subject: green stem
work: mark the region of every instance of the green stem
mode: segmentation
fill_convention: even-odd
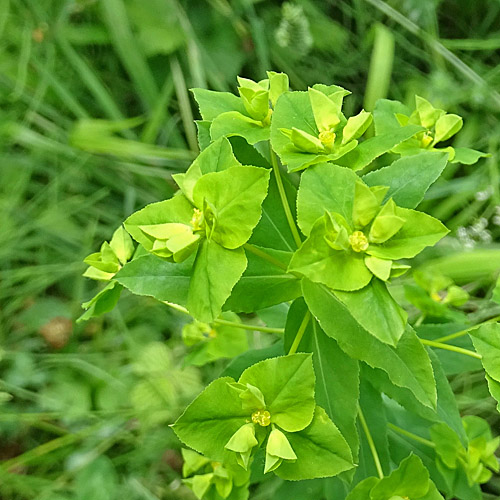
[[[292,354],[296,353],[296,352],[311,318],[311,314],[309,310],[308,310],[305,315],[302,321],[296,334],[293,342],[288,353],[289,355]]]
[[[270,153],[271,161],[277,184],[278,189],[285,214],[293,237],[298,248],[302,243],[297,226],[296,227],[295,221],[290,208],[281,177],[281,175],[277,159],[271,145],[270,146]]]
[[[422,344],[437,348],[454,352],[462,354],[478,359],[482,359],[481,355],[475,352],[462,348],[452,345],[442,343],[425,339],[419,339]]]
[[[445,342],[458,338],[467,334],[472,330],[489,323],[498,321],[500,319],[500,315],[490,319],[486,321],[484,321],[478,324],[459,331],[455,333],[436,339],[436,342]]]
[[[369,446],[373,457],[376,469],[380,479],[384,479],[384,474],[381,465],[378,453],[375,446],[374,442],[368,427],[367,423],[361,409],[362,408],[358,408],[358,413],[359,419],[367,440]]]
[[[435,447],[435,443],[410,432],[395,425],[389,422],[388,424],[387,424],[390,429],[402,435],[421,443],[425,445],[433,448]]]
[[[213,322],[216,324],[229,326],[253,331],[257,331],[266,333],[270,333],[283,334],[285,329],[279,328],[267,327],[263,326],[249,325],[250,324],[239,323],[221,319],[218,319]]]
[[[263,326],[253,325],[243,323],[239,323],[227,320],[221,319],[217,319],[213,321],[213,324],[223,325],[253,331],[257,331],[265,333],[270,333],[283,334],[285,329],[279,328],[267,327]],[[186,315],[190,315],[189,311],[184,307],[167,301],[163,301],[164,304]]]
[[[243,245],[245,249],[259,257],[282,269],[286,271],[287,270],[287,266],[281,262],[252,244],[247,243]]]

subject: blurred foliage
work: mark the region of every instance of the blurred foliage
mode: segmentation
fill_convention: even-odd
[[[113,234],[118,222],[147,203],[169,197],[174,191],[171,174],[185,169],[197,152],[194,106],[187,89],[197,87],[234,91],[238,73],[258,80],[270,69],[289,73],[292,87],[300,90],[315,82],[343,85],[366,100],[347,99],[348,114],[370,107],[380,96],[400,99],[411,107],[416,93],[449,112],[463,115],[465,124],[455,141],[492,154],[472,167],[449,164],[442,179],[433,186],[421,208],[447,223],[453,235],[418,261],[423,272],[446,276],[443,288],[409,278],[393,291],[402,298],[413,285],[409,311],[431,338],[439,338],[439,323],[452,319],[458,323],[465,316],[479,320],[500,314],[500,304],[489,301],[500,264],[500,203],[498,157],[500,127],[500,4],[495,0],[472,2],[465,0],[296,0],[288,2],[249,0],[0,0],[0,209],[2,234],[0,251],[0,498],[4,499],[187,499],[193,497],[180,481],[182,462],[178,444],[168,426],[188,401],[226,366],[218,359],[201,369],[182,364],[188,349],[181,340],[186,318],[146,299],[125,296],[114,313],[84,325],[73,322],[81,313],[79,304],[93,295],[95,285],[80,276],[85,269],[82,259]],[[463,413],[481,415],[495,425],[492,402],[481,376],[455,377],[453,383]],[[265,483],[253,499],[286,498],[290,493],[287,485],[275,480]],[[467,303],[443,305],[442,298],[455,285],[470,294]],[[250,346],[267,346],[269,334],[249,335]],[[280,326],[281,314],[267,311],[262,316],[270,326]],[[500,478],[494,477],[485,488],[494,498],[500,491]],[[296,496],[313,494],[305,483],[292,492]],[[194,348],[200,364],[215,357],[205,347],[202,361]],[[448,359],[448,374],[453,377],[453,359]]]

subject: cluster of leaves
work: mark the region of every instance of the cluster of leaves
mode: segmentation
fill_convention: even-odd
[[[233,313],[253,313],[293,301],[287,314],[283,340],[275,349],[241,353],[237,366],[214,381],[193,401],[172,427],[182,442],[202,455],[189,455],[189,474],[202,471],[187,481],[199,498],[247,498],[250,470],[259,478],[271,472],[285,480],[329,478],[350,499],[414,498],[439,499],[442,493],[466,500],[477,498],[489,468],[495,470],[493,454],[498,443],[476,425],[466,433],[440,360],[426,345],[481,358],[494,396],[498,397],[499,374],[493,358],[498,352],[498,324],[492,323],[472,334],[478,353],[421,337],[408,322],[408,315],[389,291],[394,281],[411,267],[410,259],[439,242],[449,232],[439,220],[416,209],[449,161],[475,162],[483,153],[434,147],[460,130],[461,118],[435,109],[424,99],[417,99],[416,111],[405,115],[398,102],[381,101],[377,104],[371,137],[362,139],[373,119],[365,110],[347,119],[341,107],[348,92],[337,86],[315,85],[306,92],[290,92],[286,75],[269,72],[268,79],[258,82],[239,78],[239,95],[194,89],[202,120],[197,123],[201,153],[185,173],[173,176],[180,190],[170,199],[154,203],[131,215],[117,234],[128,250],[124,252],[106,244],[86,262],[108,274],[109,287],[126,288],[135,294],[148,295],[192,315],[196,321],[183,330],[186,343],[199,345],[190,362],[201,364],[219,357],[233,356],[245,348],[244,327]],[[388,448],[388,429],[429,445],[438,465],[432,469],[403,445]],[[444,288],[451,304],[463,303],[467,296],[448,282],[430,283],[431,298]],[[460,444],[453,456],[438,443],[439,425],[446,426]],[[101,294],[93,300],[89,315],[107,309],[110,300]],[[468,482],[452,481],[444,466],[457,471],[463,465]],[[217,324],[235,327],[215,344]],[[432,441],[413,433],[412,419],[420,419],[419,429],[436,439]],[[124,230],[140,245],[128,263],[133,251]],[[287,167],[289,175],[284,176],[280,164]],[[111,247],[118,261],[109,258]],[[401,465],[391,473],[393,462]]]

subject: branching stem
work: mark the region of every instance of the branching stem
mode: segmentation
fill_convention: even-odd
[[[287,266],[281,262],[277,259],[252,244],[246,243],[244,246],[245,249],[259,257],[284,270],[287,271]]]
[[[435,447],[435,443],[410,432],[395,425],[389,422],[388,424],[387,424],[390,429],[402,435],[421,443],[425,445],[433,448]]]
[[[445,342],[458,338],[467,334],[472,330],[478,328],[483,325],[494,322],[498,321],[500,319],[500,315],[490,319],[486,321],[484,321],[476,325],[471,326],[463,330],[436,339],[436,342]]]
[[[253,331],[257,331],[265,333],[283,334],[285,329],[279,328],[267,327],[263,326],[253,325],[243,323],[239,323],[227,320],[221,319],[217,319],[213,321],[213,324],[220,325],[229,326],[242,329]],[[167,301],[163,301],[164,304],[175,310],[185,314],[190,315],[189,311],[184,307]]]
[[[422,344],[437,348],[454,352],[462,354],[478,359],[482,359],[481,355],[475,352],[462,348],[456,346],[425,339],[419,339]]]

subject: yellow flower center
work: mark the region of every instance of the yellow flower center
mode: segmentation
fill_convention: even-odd
[[[193,214],[192,218],[190,222],[190,223],[193,228],[194,232],[195,231],[202,229],[203,215],[203,214],[199,209],[195,208],[194,207]]]
[[[251,418],[253,423],[258,424],[261,426],[269,426],[271,422],[271,416],[268,410],[257,410],[256,411],[252,413]]]
[[[425,132],[421,140],[421,144],[423,148],[427,148],[432,142],[434,139],[431,133],[429,132]]]
[[[354,252],[363,252],[367,250],[369,245],[368,241],[366,237],[363,232],[359,231],[354,231],[349,237],[349,242]]]
[[[327,147],[333,147],[333,144],[335,140],[336,135],[334,132],[328,131],[323,131],[321,132],[320,132],[318,137],[322,144]]]

